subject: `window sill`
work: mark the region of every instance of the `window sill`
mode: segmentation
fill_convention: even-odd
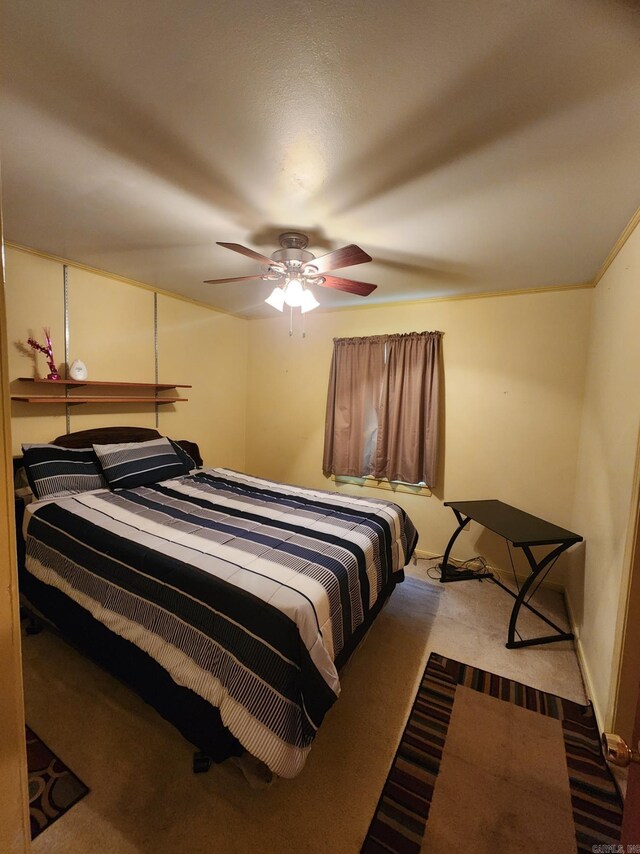
[[[359,477],[332,474],[330,477],[336,483],[345,483],[368,488],[375,488],[395,492],[426,496],[432,496],[431,488],[425,485],[412,484],[399,481],[391,481],[384,479],[378,479],[371,476]]]

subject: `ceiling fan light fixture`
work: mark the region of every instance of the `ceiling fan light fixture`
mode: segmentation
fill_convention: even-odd
[[[305,313],[312,310],[320,305],[320,304],[315,298],[310,290],[305,289],[302,296],[301,305],[301,313]]]
[[[265,302],[277,310],[282,312],[284,307],[285,299],[285,291],[278,285],[272,292]]]
[[[292,307],[298,307],[302,305],[304,290],[302,284],[298,278],[290,278],[287,283],[284,292],[284,300],[286,304]]]

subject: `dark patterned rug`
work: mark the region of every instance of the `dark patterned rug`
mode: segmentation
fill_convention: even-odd
[[[397,852],[401,854],[463,850],[478,852],[541,851],[547,850],[589,852],[607,844],[618,848],[623,804],[601,752],[599,733],[591,704],[584,706],[432,653],[430,657],[394,761],[386,781],[361,852]]]
[[[30,728],[26,726],[27,760],[29,783],[29,792],[31,835],[32,840],[54,822],[70,808],[89,792],[89,788],[60,761]]]

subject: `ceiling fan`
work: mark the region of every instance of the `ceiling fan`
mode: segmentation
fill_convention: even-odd
[[[301,308],[302,314],[320,305],[309,289],[310,285],[328,287],[361,296],[368,296],[377,286],[373,284],[343,278],[328,274],[333,270],[371,261],[372,257],[353,243],[316,258],[312,253],[306,250],[309,241],[307,235],[294,231],[280,234],[279,239],[281,249],[277,250],[269,257],[239,244],[220,242],[216,244],[258,261],[264,266],[262,272],[254,275],[212,280],[206,280],[207,284],[257,280],[276,282],[276,287],[265,302],[280,311],[287,305]]]

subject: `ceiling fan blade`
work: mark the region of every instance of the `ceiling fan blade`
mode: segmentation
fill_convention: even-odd
[[[284,269],[282,264],[274,261],[270,258],[242,245],[235,243],[217,242],[218,245],[244,255],[268,266],[273,266]]]
[[[339,269],[371,261],[373,260],[367,253],[355,244],[350,244],[339,249],[318,257],[308,263],[317,269],[320,274],[335,269]]]
[[[366,296],[373,292],[378,285],[328,275],[324,279],[322,286],[332,288],[343,291],[362,296]]]
[[[245,276],[228,278],[224,278],[213,280],[205,280],[204,283],[211,284],[245,281],[258,280],[263,280],[263,277],[260,275],[254,275],[252,276]]]

